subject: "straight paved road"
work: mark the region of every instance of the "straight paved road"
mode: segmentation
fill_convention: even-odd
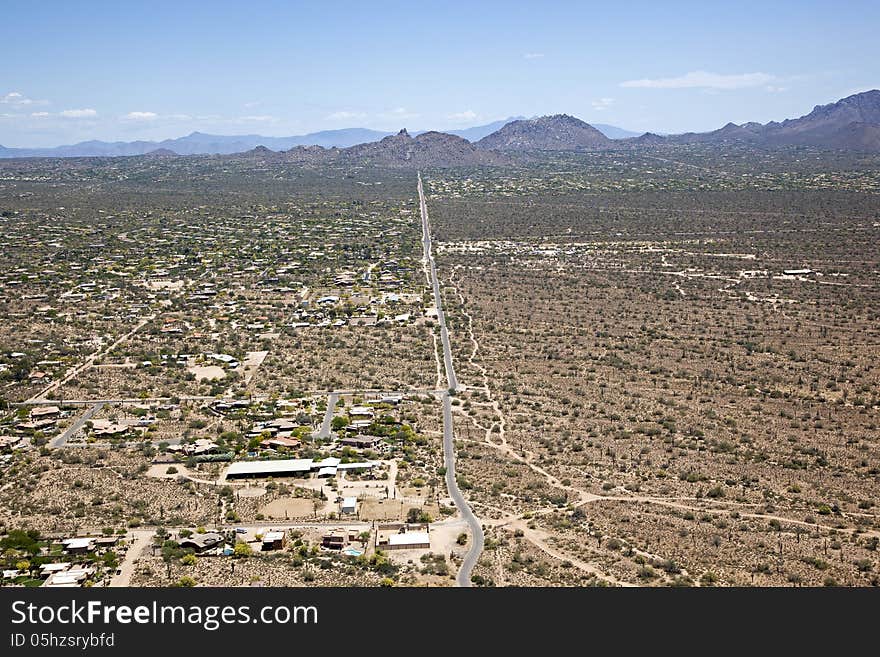
[[[72,423],[67,429],[50,441],[50,447],[55,448],[63,447],[67,441],[80,431],[87,421],[105,405],[102,401],[95,404]]]
[[[443,393],[443,433],[444,461],[446,469],[445,481],[450,495],[459,511],[471,530],[471,545],[458,572],[456,580],[458,585],[464,587],[471,587],[471,573],[482,552],[484,544],[484,537],[481,525],[458,488],[455,473],[455,460],[453,426],[450,392],[458,391],[458,385],[453,366],[450,344],[444,316],[435,264],[431,251],[431,242],[427,208],[420,173],[417,181],[423,227],[423,240],[424,256],[429,268],[438,320],[441,330],[441,339],[449,390]]]
[[[423,227],[423,242],[424,256],[428,264],[437,312],[438,321],[440,328],[445,367],[449,390],[458,391],[458,384],[453,364],[449,339],[444,313],[442,307],[442,302],[436,268],[431,249],[432,247],[427,207],[421,178],[419,173],[418,184],[418,189]]]
[[[321,428],[320,430],[313,435],[314,438],[325,439],[329,439],[331,436],[331,431],[332,421],[336,405],[339,398],[339,394],[335,392],[328,395],[327,407]]]

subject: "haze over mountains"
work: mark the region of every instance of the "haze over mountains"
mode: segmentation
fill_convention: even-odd
[[[43,149],[9,148],[0,147],[0,158],[29,157],[57,157],[124,156],[151,154],[162,156],[214,154],[225,155],[237,153],[262,156],[283,152],[287,160],[315,162],[329,159],[415,166],[448,166],[508,162],[508,154],[541,151],[586,151],[694,143],[717,144],[747,144],[757,147],[798,146],[880,153],[880,90],[871,90],[822,106],[816,106],[809,114],[780,122],[728,124],[716,131],[663,136],[651,133],[641,135],[603,124],[591,125],[575,117],[564,114],[527,119],[516,117],[466,129],[446,132],[416,132],[414,137],[404,130],[396,134],[361,128],[332,130],[291,137],[269,137],[257,135],[222,136],[195,132],[185,137],[161,141],[109,142],[89,141],[74,145]]]
[[[111,142],[97,141],[87,141],[76,144],[51,148],[0,148],[0,157],[71,157],[94,156],[120,156],[141,155],[159,149],[165,149],[179,155],[214,154],[229,154],[247,151],[261,145],[275,151],[286,150],[299,146],[318,145],[327,148],[334,147],[346,147],[361,143],[378,140],[390,133],[360,128],[332,130],[291,137],[271,137],[254,134],[229,136],[208,134],[195,132],[183,137],[158,141]]]
[[[241,153],[262,146],[274,151],[284,151],[300,146],[320,146],[324,148],[346,148],[360,144],[378,141],[396,133],[379,131],[363,128],[348,128],[346,129],[328,130],[290,137],[272,137],[255,134],[227,136],[195,132],[183,137],[158,141],[108,142],[95,140],[49,148],[6,148],[0,145],[0,158],[21,157],[73,157],[142,155],[158,149],[164,149],[179,155],[220,154]],[[512,121],[521,120],[526,117],[516,116],[479,126],[443,132],[475,142],[498,130]],[[639,134],[613,126],[596,124],[598,128],[614,139],[636,136]],[[418,135],[429,131],[417,131],[411,134]]]

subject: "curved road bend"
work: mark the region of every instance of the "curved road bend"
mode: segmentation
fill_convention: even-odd
[[[431,240],[427,209],[420,173],[418,179],[418,189],[423,230],[423,240],[424,256],[429,267],[431,282],[433,289],[438,321],[441,331],[441,338],[449,390],[442,393],[443,407],[443,433],[444,463],[446,470],[445,480],[449,493],[460,513],[471,529],[472,539],[471,547],[466,554],[456,578],[458,586],[471,587],[471,573],[483,549],[484,539],[482,527],[459,490],[455,474],[455,461],[453,427],[450,392],[458,391],[458,383],[454,371],[450,345],[441,299],[435,264],[431,251]]]

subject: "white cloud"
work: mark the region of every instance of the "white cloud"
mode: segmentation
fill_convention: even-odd
[[[10,92],[1,97],[0,98],[0,103],[5,104],[29,104],[29,100],[24,97],[21,93],[17,92]]]
[[[258,106],[262,104],[261,101],[249,101],[251,102],[247,102],[243,103],[243,107],[247,109],[251,109]]]
[[[345,121],[366,118],[366,114],[362,112],[350,111],[343,110],[341,111],[333,112],[326,117],[327,120],[336,121]]]
[[[66,118],[89,118],[97,116],[97,111],[93,109],[88,108],[84,109],[75,109],[60,111],[59,116]]]
[[[592,101],[592,106],[594,110],[598,111],[602,111],[611,107],[615,101],[615,99],[605,97],[607,98],[602,98]]]
[[[766,86],[775,80],[775,76],[761,72],[725,75],[703,71],[693,71],[677,77],[631,80],[620,83],[620,87],[636,88],[671,89],[696,88],[730,90],[735,89]]]
[[[43,111],[39,111],[41,112],[34,112],[30,114],[31,117],[38,118],[42,118],[49,117],[51,113]]]
[[[140,121],[149,121],[157,119],[159,116],[157,113],[149,111],[132,111],[123,116],[123,120]]]
[[[246,116],[241,116],[238,120],[242,122],[273,122],[278,121],[276,117],[269,115],[250,115]]]
[[[447,119],[454,122],[468,122],[476,120],[478,118],[478,114],[472,110],[465,110],[465,111],[454,113],[447,116]]]
[[[533,52],[525,53],[523,56],[524,59],[529,60],[540,59],[545,57],[545,53]]]
[[[31,99],[18,92],[14,91],[6,94],[0,97],[0,104],[3,104],[17,106],[46,105],[49,101]]]

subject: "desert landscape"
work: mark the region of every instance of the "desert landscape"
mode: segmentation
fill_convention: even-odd
[[[813,143],[788,144],[781,128],[751,129],[720,151],[710,135],[611,139],[575,117],[560,115],[511,122],[478,141],[437,133],[400,133],[354,147],[184,156],[161,152],[124,158],[36,158],[0,160],[0,222],[7,237],[0,255],[0,388],[2,392],[0,498],[4,584],[103,586],[878,586],[880,436],[878,412],[880,169],[877,153]],[[840,109],[880,97],[840,100]],[[812,127],[818,110],[795,121]]]

